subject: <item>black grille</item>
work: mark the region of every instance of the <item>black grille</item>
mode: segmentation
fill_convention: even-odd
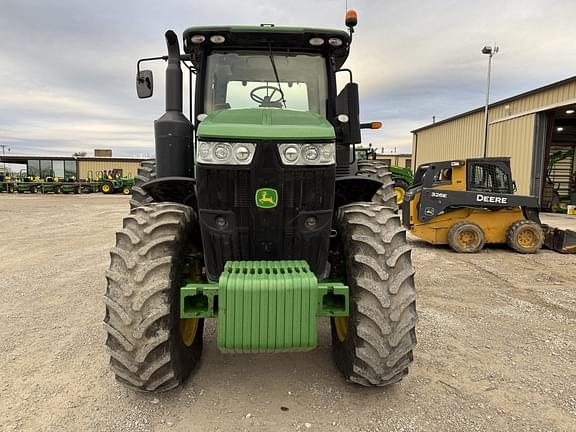
[[[336,176],[339,177],[343,177],[351,175],[351,172],[350,165],[346,165],[344,166],[340,166],[336,167]]]
[[[210,279],[215,280],[223,270],[225,262],[231,260],[260,260],[305,259],[319,278],[324,277],[327,270],[327,258],[334,199],[335,167],[303,167],[285,166],[280,163],[276,143],[259,143],[252,165],[247,167],[198,165],[197,170],[197,187],[199,211],[207,271]],[[269,209],[257,208],[255,201],[256,191],[261,188],[272,188],[278,191],[278,207]],[[306,225],[307,218],[314,218],[317,223],[313,227]]]

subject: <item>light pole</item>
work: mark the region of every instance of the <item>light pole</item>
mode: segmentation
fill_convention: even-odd
[[[488,113],[490,93],[491,75],[491,64],[493,55],[499,51],[499,47],[494,44],[494,47],[486,46],[482,49],[481,53],[489,56],[488,67],[487,83],[486,96],[486,100],[484,114],[483,144],[483,157],[486,157],[487,153],[488,129]]]
[[[6,145],[0,145],[0,147],[2,147],[3,166],[3,175],[6,176],[6,163],[4,158],[5,156],[5,148],[8,147],[8,151],[10,151],[10,147]]]

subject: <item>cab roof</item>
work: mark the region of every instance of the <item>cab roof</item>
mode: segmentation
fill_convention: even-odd
[[[183,32],[184,52],[194,54],[199,51],[218,49],[252,49],[257,50],[267,49],[271,46],[273,50],[287,49],[308,52],[317,52],[334,57],[336,69],[340,69],[348,57],[350,42],[350,36],[346,31],[337,29],[328,29],[300,27],[276,26],[272,24],[262,24],[258,26],[208,26],[190,27]],[[225,39],[223,43],[216,44],[210,41],[210,37],[216,35],[222,35]],[[329,38],[339,38],[342,42],[342,46],[335,47],[328,43]],[[312,46],[309,40],[313,38],[322,38],[325,42],[319,46]],[[201,43],[192,43],[191,38],[196,35],[202,35],[206,39]]]

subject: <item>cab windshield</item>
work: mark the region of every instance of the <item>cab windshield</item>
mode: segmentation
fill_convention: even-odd
[[[326,116],[327,87],[326,66],[325,59],[318,54],[237,51],[235,52],[213,52],[208,58],[206,73],[206,80],[204,104],[205,113],[226,109],[245,108],[272,108],[314,112]]]

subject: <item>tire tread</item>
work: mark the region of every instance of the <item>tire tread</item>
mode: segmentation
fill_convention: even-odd
[[[339,342],[333,325],[333,347],[336,363],[348,381],[365,386],[384,386],[400,381],[407,373],[413,357],[412,352],[416,344],[416,292],[410,254],[411,248],[407,245],[405,231],[401,226],[399,218],[390,207],[369,203],[355,203],[342,207],[339,211],[337,221],[337,231],[341,233],[342,248],[346,264],[348,284],[350,288],[350,315],[348,335],[344,342]],[[369,242],[365,240],[367,226],[373,237]],[[371,228],[377,223],[378,229]]]

